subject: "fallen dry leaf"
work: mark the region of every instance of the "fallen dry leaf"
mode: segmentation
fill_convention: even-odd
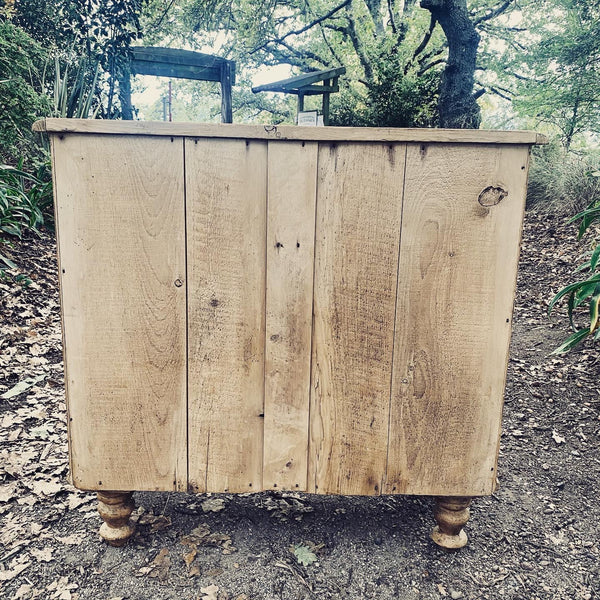
[[[218,600],[217,595],[218,590],[219,592],[219,586],[213,585],[204,588],[200,588],[200,591],[205,595],[200,598],[203,600]]]
[[[64,488],[63,484],[58,480],[54,480],[37,480],[33,482],[32,490],[36,495],[53,496]]]
[[[151,525],[151,532],[154,532],[166,529],[167,527],[171,526],[172,522],[170,517],[163,515],[155,515],[151,512],[149,512],[141,515],[137,521],[139,525]]]
[[[25,379],[26,380],[21,381],[7,391],[0,395],[0,398],[5,399],[9,399],[22,393],[35,385],[40,382],[48,376],[44,374],[39,376]]]
[[[150,565],[140,568],[137,573],[136,576],[142,576],[146,575],[153,578],[157,578],[162,581],[166,580],[168,576],[168,571],[171,563],[168,549],[164,548],[163,547],[155,557]]]
[[[17,496],[18,484],[17,482],[10,482],[12,483],[0,485],[0,503],[8,502]]]
[[[219,512],[225,509],[225,501],[220,498],[208,498],[207,500],[203,501],[201,505],[203,512]]]
[[[26,555],[19,557],[15,558],[9,565],[9,569],[5,570],[0,570],[0,581],[8,581],[12,579],[28,568],[31,564]]]
[[[221,547],[223,554],[231,554],[237,550],[232,544],[230,536],[220,533],[211,533],[210,530],[206,524],[202,524],[195,528],[190,534],[183,536],[180,540],[182,544],[187,545],[191,548],[196,548],[200,545],[207,545]]]
[[[40,562],[50,562],[52,559],[53,548],[47,547],[43,549],[38,549],[32,548],[30,551],[32,556]]]
[[[184,554],[183,557],[184,561],[189,568],[190,565],[194,560],[197,555],[197,551],[196,548],[192,548],[189,552]]]
[[[50,598],[58,600],[72,600],[73,596],[72,597],[71,590],[77,589],[78,585],[74,583],[69,583],[68,577],[60,577],[59,579],[54,581],[48,586],[47,585],[46,591],[53,592]]]
[[[62,536],[56,536],[54,539],[64,544],[69,545],[77,545],[81,543],[86,537],[84,533],[75,533],[68,536],[60,537]],[[48,537],[50,536],[45,536]]]
[[[32,600],[38,597],[42,594],[42,591],[35,588],[33,588],[31,584],[22,584],[17,590],[11,600]]]

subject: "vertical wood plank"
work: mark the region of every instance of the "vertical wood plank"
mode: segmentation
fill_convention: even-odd
[[[315,216],[318,144],[298,142],[269,142],[268,159],[267,280],[266,308],[265,391],[265,436],[263,481],[265,488],[306,490],[307,476],[312,310]]]
[[[388,472],[387,493],[472,496],[491,493],[495,487],[497,454],[522,217],[525,196],[528,149],[523,146],[408,145],[404,207],[400,257]],[[501,200],[501,189],[508,194]]]
[[[314,295],[314,319],[310,427],[309,490],[317,493],[380,494],[385,473],[390,395],[393,335],[405,148],[404,144],[384,144],[322,143],[319,152]]]
[[[232,139],[208,139],[186,140],[186,177],[188,250],[189,448],[189,478],[192,491],[223,491],[238,492],[258,490],[262,487],[265,309],[267,142]]]
[[[108,136],[78,135],[53,136],[54,170],[68,404],[71,464],[75,486],[92,490],[156,490],[185,489],[187,485],[186,402],[186,323],[185,286],[177,287],[174,281],[185,278],[185,239],[182,138]]]

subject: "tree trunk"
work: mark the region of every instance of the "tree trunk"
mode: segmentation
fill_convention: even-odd
[[[421,0],[421,7],[427,9],[440,24],[447,38],[449,51],[447,64],[441,79],[438,110],[441,127],[454,128],[478,128],[481,120],[480,109],[473,94],[474,79],[477,51],[480,37],[469,17],[466,0]]]

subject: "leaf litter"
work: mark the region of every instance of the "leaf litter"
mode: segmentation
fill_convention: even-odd
[[[587,250],[574,242],[573,230],[561,224],[557,218],[529,215],[524,232],[500,457],[501,486],[495,496],[474,501],[469,550],[448,558],[427,542],[428,509],[419,499],[403,498],[394,501],[403,511],[379,531],[383,541],[372,543],[371,532],[383,524],[377,499],[319,499],[318,503],[304,496],[263,494],[229,503],[198,501],[198,513],[208,520],[191,545],[178,546],[183,530],[194,532],[198,524],[168,523],[159,510],[142,525],[133,543],[126,550],[106,549],[98,540],[95,495],[77,491],[67,482],[66,416],[54,247],[49,239],[29,239],[19,247],[34,282],[27,289],[0,281],[0,508],[0,597],[10,600],[95,598],[136,598],[117,588],[109,592],[110,582],[132,579],[137,571],[133,557],[156,570],[157,576],[140,576],[136,581],[144,597],[172,598],[151,587],[160,584],[166,593],[178,573],[216,556],[206,548],[217,547],[222,561],[228,561],[224,550],[239,546],[238,568],[226,562],[198,567],[197,587],[177,588],[177,598],[198,600],[199,590],[213,584],[204,578],[222,571],[217,598],[290,599],[305,598],[377,597],[382,600],[412,593],[427,600],[441,597],[438,582],[450,596],[458,588],[465,598],[521,597],[584,600],[600,595],[600,552],[593,525],[600,517],[596,491],[600,483],[600,463],[595,456],[600,439],[599,357],[597,348],[586,342],[577,353],[559,358],[548,355],[564,337],[569,323],[560,310],[546,317],[548,298],[570,279],[570,265]],[[320,559],[307,568],[287,549],[317,527],[326,534],[330,550],[324,559],[304,541],[300,543]],[[46,378],[8,398],[1,398],[18,384],[42,376]],[[151,553],[146,564],[143,557],[153,540],[170,554]],[[211,531],[222,531],[221,518],[230,526],[223,538],[210,538]],[[123,557],[112,566],[99,564],[108,556]],[[241,579],[233,577],[244,570],[248,573]],[[273,518],[262,520],[261,511]]]

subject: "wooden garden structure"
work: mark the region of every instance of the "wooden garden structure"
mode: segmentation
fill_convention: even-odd
[[[322,494],[413,494],[437,496],[435,541],[446,548],[463,546],[470,499],[495,491],[502,408],[530,145],[545,141],[533,132],[415,129],[319,128],[47,119],[35,127],[50,134],[53,158],[72,479],[77,488],[98,491],[103,537],[116,546],[130,537],[131,490],[186,490],[197,493],[290,490]]]
[[[322,95],[322,112],[324,125],[329,125],[330,94],[339,91],[338,79],[347,71],[344,67],[338,67],[325,70],[312,72],[266,84],[253,87],[252,90],[254,93],[265,92],[277,92],[297,95],[298,99],[298,103],[297,108],[299,113],[304,110],[304,100],[305,96],[316,95]]]
[[[148,75],[206,81],[219,82],[221,87],[221,122],[226,123],[232,123],[232,87],[235,83],[235,62],[219,57],[198,52],[179,49],[156,47],[131,47],[132,57],[129,64],[129,71],[120,81],[123,118],[127,120],[132,120],[130,75]]]

